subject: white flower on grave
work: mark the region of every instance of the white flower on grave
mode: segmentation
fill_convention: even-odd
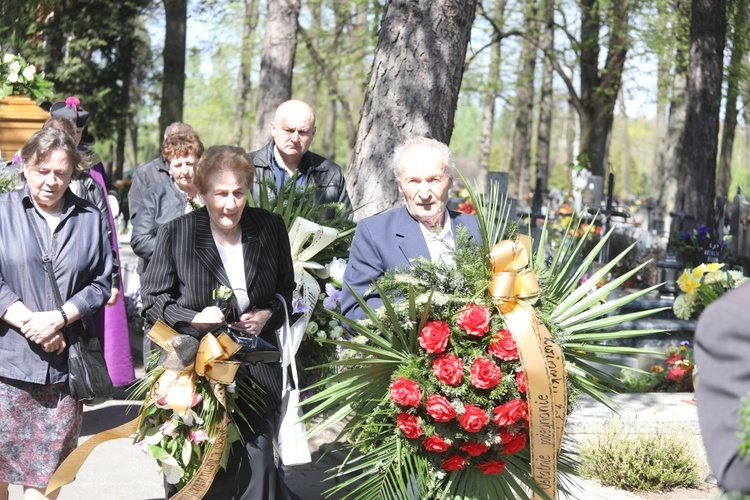
[[[3,58],[3,63],[5,63],[6,64],[11,62],[16,57],[12,54],[8,53],[6,53]]]
[[[696,297],[693,293],[689,295],[679,295],[675,300],[673,306],[673,310],[676,317],[683,320],[689,320],[691,315],[692,315]]]
[[[731,277],[734,282],[734,286],[736,287],[748,280],[748,278],[744,276],[742,272],[737,270],[731,270],[726,273]]]
[[[703,284],[709,285],[717,283],[721,283],[724,279],[724,272],[720,271],[709,272],[704,275],[703,280]]]
[[[306,333],[311,334],[315,334],[318,330],[319,326],[318,325],[315,321],[311,321],[307,324],[306,329]]]
[[[30,65],[23,69],[22,74],[24,78],[28,81],[34,80],[33,79],[36,73],[36,69],[34,65]]]
[[[330,274],[331,278],[340,284],[343,283],[343,276],[348,262],[344,259],[338,258],[333,258],[331,262],[328,264],[326,266]]]
[[[10,74],[16,73],[16,74],[20,72],[21,68],[20,62],[16,60],[17,61],[13,61],[8,67],[8,70]]]
[[[7,80],[10,83],[17,83],[18,81],[18,74],[17,72],[13,72],[8,75]]]
[[[327,333],[323,330],[319,330],[316,335],[318,339],[323,340],[327,338]]]

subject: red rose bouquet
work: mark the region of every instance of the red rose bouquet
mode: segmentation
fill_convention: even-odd
[[[557,447],[551,457],[555,466],[547,479],[538,473],[540,460],[532,452],[530,442],[537,443],[542,420],[564,419],[570,404],[567,394],[587,393],[606,403],[604,383],[613,383],[609,375],[592,364],[614,363],[603,354],[637,354],[638,350],[601,344],[607,338],[648,334],[640,331],[612,332],[612,327],[625,320],[612,311],[650,290],[645,290],[607,304],[606,295],[639,270],[635,269],[599,288],[595,285],[622,258],[622,254],[604,266],[589,281],[581,282],[581,276],[586,272],[611,232],[587,255],[581,254],[585,238],[562,245],[551,260],[544,260],[544,232],[538,254],[508,273],[525,282],[533,271],[540,292],[519,294],[513,309],[503,301],[507,294],[494,292],[492,278],[499,274],[489,260],[501,238],[517,248],[515,231],[508,221],[508,210],[487,207],[473,197],[485,243],[472,242],[465,228],[457,228],[455,265],[426,261],[415,261],[410,269],[391,271],[374,285],[383,300],[383,307],[375,312],[359,299],[369,318],[358,323],[339,316],[356,335],[350,340],[335,341],[350,354],[334,364],[340,372],[318,383],[319,392],[303,403],[308,409],[305,419],[325,413],[326,418],[310,430],[313,435],[345,417],[351,417],[340,438],[353,450],[337,473],[339,484],[328,492],[333,495],[347,487],[355,498],[526,498],[529,491],[552,496],[565,487],[557,475],[573,474],[574,463],[568,450]],[[565,355],[562,362],[545,361],[546,380],[556,405],[538,408],[539,375],[520,330],[540,326],[547,339],[537,347],[545,357],[552,343]],[[484,214],[502,214],[492,220]],[[561,432],[552,439],[563,441]]]

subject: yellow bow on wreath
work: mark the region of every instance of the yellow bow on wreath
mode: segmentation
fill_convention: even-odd
[[[532,306],[524,301],[540,295],[540,291],[534,272],[529,266],[530,242],[528,236],[519,235],[516,241],[504,240],[492,247],[490,254],[492,273],[489,285],[490,293],[517,345],[521,363],[526,374],[529,415],[529,438],[531,454],[531,469],[534,480],[550,498],[555,499],[557,495],[557,465],[561,449],[567,410],[567,378],[562,351],[546,327],[539,319]],[[541,497],[535,493],[534,499]]]

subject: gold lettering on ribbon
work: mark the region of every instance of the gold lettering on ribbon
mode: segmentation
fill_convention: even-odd
[[[221,333],[218,337],[208,332],[200,341],[195,363],[180,371],[166,369],[152,387],[148,397],[141,408],[145,408],[163,398],[164,404],[182,415],[189,410],[195,391],[198,376],[206,376],[221,405],[226,408],[226,398],[225,385],[232,383],[240,366],[239,362],[228,360],[241,348],[227,335]],[[137,432],[143,417],[142,412],[139,417],[118,427],[96,434],[75,449],[56,470],[47,487],[46,495],[68,483],[72,482],[83,464],[95,447],[108,440],[128,437]],[[223,424],[213,444],[196,474],[173,498],[187,499],[202,498],[210,486],[217,472],[227,439],[227,429]],[[173,349],[169,340],[177,333],[160,319],[149,332],[148,337],[165,350]],[[185,490],[185,495],[179,496]]]
[[[530,240],[526,235],[519,235],[517,241],[503,240],[490,250],[492,273],[489,285],[489,291],[496,305],[506,321],[506,325],[517,344],[521,363],[526,374],[527,384],[527,399],[529,410],[529,439],[531,454],[531,469],[533,478],[544,492],[552,499],[557,498],[557,466],[562,442],[567,410],[567,378],[562,351],[530,305],[523,300],[539,296],[540,290],[532,269],[528,267],[529,262]],[[534,500],[541,497],[535,492]]]

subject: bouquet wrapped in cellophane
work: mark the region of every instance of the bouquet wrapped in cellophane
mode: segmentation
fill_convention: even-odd
[[[588,281],[582,279],[613,232],[605,234],[590,253],[582,254],[591,226],[578,238],[567,237],[552,256],[545,256],[546,228],[534,253],[531,240],[510,220],[509,205],[484,201],[471,192],[484,242],[472,241],[463,227],[456,233],[455,265],[419,259],[409,269],[395,269],[375,283],[384,305],[376,311],[357,298],[368,318],[358,323],[334,314],[353,331],[350,340],[328,340],[343,349],[345,357],[333,363],[338,371],[314,387],[321,390],[303,403],[308,410],[304,418],[324,417],[310,432],[311,436],[348,417],[338,440],[347,451],[344,463],[332,472],[339,482],[327,492],[335,497],[374,499],[418,498],[461,498],[465,499],[555,497],[559,488],[568,491],[568,476],[574,473],[573,453],[563,445],[565,419],[575,397],[583,392],[610,405],[604,384],[619,385],[601,365],[618,365],[609,355],[638,354],[638,349],[606,345],[604,341],[650,334],[656,330],[617,331],[616,325],[652,314],[654,310],[618,315],[617,308],[651,291],[655,286],[607,302],[607,296],[647,262],[600,287],[596,286],[628,251],[605,263]],[[576,221],[572,221],[567,235],[576,233]],[[499,199],[493,187],[489,200]]]

